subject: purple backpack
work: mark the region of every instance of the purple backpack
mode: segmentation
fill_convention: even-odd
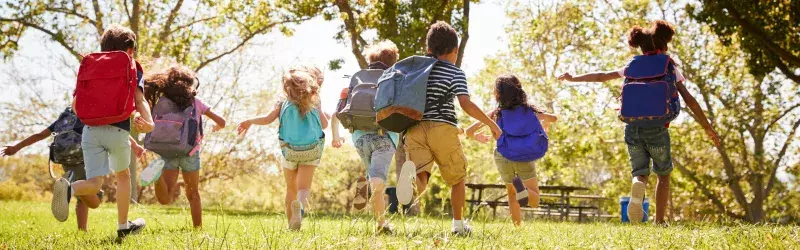
[[[144,148],[153,152],[166,159],[173,158],[178,158],[193,155],[199,148],[203,133],[202,128],[202,121],[197,119],[196,108],[194,105],[182,110],[173,102],[164,96],[161,96],[153,108],[152,113],[155,125],[154,131],[146,135],[144,142]]]
[[[503,133],[497,141],[497,150],[502,156],[511,161],[522,162],[530,162],[542,158],[548,150],[548,138],[534,110],[527,106],[522,105],[509,109],[502,109],[498,114],[497,122]]]
[[[625,78],[621,98],[622,103],[619,115],[619,119],[626,123],[637,126],[662,126],[672,121],[679,115],[681,106],[676,84],[677,80],[674,64],[669,56],[662,54],[637,55],[628,65],[624,72]]]

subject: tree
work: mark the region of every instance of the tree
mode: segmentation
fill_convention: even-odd
[[[796,83],[800,83],[800,76],[797,72],[800,67],[800,13],[800,2],[775,0],[759,1],[703,0],[701,6],[687,5],[688,12],[695,19],[710,26],[719,37],[724,45],[729,46],[735,42],[739,42],[741,47],[746,53],[748,57],[747,63],[752,74],[758,77],[763,77],[777,68],[785,75]]]
[[[241,1],[200,1],[187,5],[183,0],[165,1],[143,1],[139,0],[123,1],[60,1],[25,1],[4,3],[0,18],[0,30],[4,31],[0,37],[0,52],[4,58],[10,58],[19,47],[19,40],[28,30],[36,30],[45,34],[68,52],[79,62],[83,54],[98,50],[99,39],[109,24],[119,23],[131,28],[137,36],[137,56],[153,58],[166,57],[174,58],[177,62],[191,67],[197,71],[243,47],[256,36],[279,28],[287,34],[291,31],[284,25],[301,22],[308,19],[285,13],[277,9],[269,2],[253,0]]]
[[[339,19],[342,23],[336,39],[349,45],[361,68],[367,68],[367,62],[364,56],[364,50],[372,41],[383,40],[391,40],[398,46],[401,58],[425,53],[425,37],[429,26],[436,21],[446,21],[455,27],[461,34],[461,39],[459,55],[456,65],[460,66],[469,36],[468,31],[470,2],[479,2],[475,0],[465,0],[461,1],[439,0],[399,1],[395,0],[381,1],[374,0],[366,1],[355,1],[341,0],[329,1],[319,0],[298,2],[289,0],[280,0],[277,5],[288,10],[298,16],[306,17],[321,16],[327,20]],[[373,39],[366,38],[366,34],[372,31],[376,32],[377,36]]]

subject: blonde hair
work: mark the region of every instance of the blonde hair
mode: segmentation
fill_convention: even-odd
[[[321,87],[323,82],[324,82],[324,75],[322,71],[317,67],[316,66],[302,65],[295,65],[297,66],[293,66],[290,70],[302,71],[308,73],[314,80],[319,87]]]
[[[387,66],[390,67],[398,61],[399,57],[399,50],[393,42],[388,40],[384,40],[370,47],[367,51],[366,56],[369,63],[381,62]]]
[[[315,78],[306,71],[294,69],[291,69],[283,74],[283,89],[288,102],[289,101],[296,105],[300,111],[301,115],[305,115],[313,109],[317,107],[320,101],[319,96],[319,90],[320,86],[315,82]]]

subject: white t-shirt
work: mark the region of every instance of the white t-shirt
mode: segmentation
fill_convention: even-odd
[[[685,81],[685,77],[682,74],[680,70],[676,66],[674,69],[676,77],[677,82],[683,82]],[[625,77],[624,72],[627,67],[620,68],[622,69],[617,70],[617,73],[623,78]]]

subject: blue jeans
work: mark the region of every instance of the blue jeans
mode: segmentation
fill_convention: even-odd
[[[369,133],[362,136],[354,143],[357,151],[362,160],[362,162],[366,169],[367,174],[369,178],[379,178],[386,182],[388,175],[388,170],[394,155],[396,149],[394,143],[388,134],[380,135],[373,133]]]
[[[164,170],[180,170],[183,172],[192,172],[200,170],[201,166],[200,161],[200,151],[196,151],[194,155],[190,156],[176,158],[164,159],[165,163]]]
[[[660,176],[669,175],[673,168],[671,158],[670,136],[667,128],[662,126],[654,127],[639,127],[630,125],[626,125],[625,130],[625,141],[627,145],[632,169],[632,176],[648,176],[650,173],[650,163],[652,158],[653,166],[653,172]]]

